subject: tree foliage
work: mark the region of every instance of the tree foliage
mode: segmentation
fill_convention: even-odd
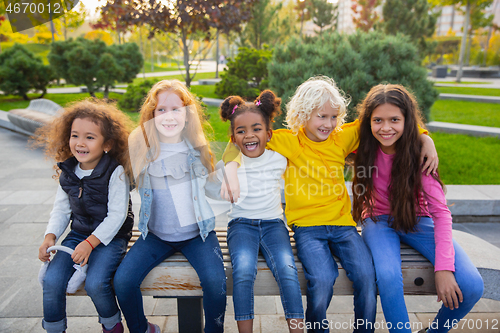
[[[273,4],[271,0],[257,0],[251,10],[252,17],[244,27],[240,34],[240,45],[248,47],[248,45],[257,49],[261,49],[264,44],[272,45],[284,42],[292,33],[294,25],[290,16],[286,15],[281,17],[280,12],[284,10],[283,2]]]
[[[309,9],[313,23],[320,28],[319,33],[317,30],[316,33],[322,34],[325,28],[330,27],[330,30],[334,30],[337,22],[338,14],[338,5],[339,4],[335,5],[327,0],[310,0],[310,4]]]
[[[87,10],[83,2],[79,1],[78,7],[70,10],[66,10],[66,13],[57,20],[60,21],[62,27],[64,32],[64,39],[67,40],[67,31],[69,30],[71,31],[79,27],[84,23],[86,18],[87,18],[88,14]],[[64,0],[62,3],[65,4]]]
[[[131,82],[140,71],[143,63],[143,58],[139,51],[138,46],[134,43],[127,43],[120,45],[115,45],[107,46],[102,40],[88,40],[83,38],[79,38],[75,40],[71,39],[67,41],[53,43],[48,57],[50,64],[54,69],[58,77],[62,77],[69,83],[77,85],[85,85],[90,95],[93,97],[100,87],[104,87],[104,97],[107,98],[110,88],[117,82]]]
[[[298,21],[301,23],[300,28],[300,35],[302,38],[303,24],[304,22],[310,20],[311,18],[311,14],[309,10],[310,4],[310,0],[296,0],[296,4],[294,8],[296,11],[298,15]]]
[[[383,26],[385,33],[394,35],[400,33],[407,35],[419,48],[422,56],[430,51],[433,46],[425,40],[434,34],[438,13],[434,14],[430,13],[430,6],[427,0],[386,0],[383,6],[383,15],[384,21]]]
[[[146,97],[148,93],[151,89],[155,82],[147,80],[145,80],[136,84],[132,84],[128,85],[126,93],[122,96],[124,97],[118,101],[118,106],[121,110],[125,111],[134,112],[139,112]]]
[[[353,22],[357,28],[362,30],[366,32],[370,31],[379,20],[379,16],[375,10],[381,3],[381,0],[354,0],[351,8],[354,14],[353,18]]]
[[[119,24],[140,26],[146,23],[150,28],[149,39],[159,33],[170,33],[175,35],[174,41],[178,44],[183,53],[185,72],[184,79],[189,87],[194,76],[190,72],[192,59],[197,57],[190,54],[189,40],[201,35],[207,40],[211,40],[213,28],[225,34],[232,30],[240,31],[240,25],[250,19],[250,7],[257,0],[228,0],[224,1],[210,0],[179,0],[175,1],[131,0],[109,0],[101,9],[102,16],[119,9],[125,11],[118,19]],[[203,54],[205,48],[198,53]]]
[[[438,92],[433,88],[433,83],[427,80],[427,70],[421,66],[416,46],[411,43],[408,37],[401,35],[394,36],[386,35],[381,32],[366,32],[358,31],[351,35],[331,34],[309,39],[305,42],[295,39],[282,46],[276,46],[269,67],[269,85],[284,101],[288,101],[299,85],[309,78],[318,75],[325,75],[334,79],[338,85],[352,100],[348,110],[348,120],[353,120],[356,116],[355,107],[364,98],[371,87],[380,83],[402,84],[414,92],[426,119],[429,119],[430,108],[438,96]],[[282,119],[276,123],[283,123]]]
[[[46,92],[46,88],[48,84],[55,77],[50,67],[43,64],[42,60],[29,51],[23,45],[16,44],[0,54],[0,89],[7,95],[17,95],[22,97],[26,100],[29,100],[27,92],[34,89],[41,92],[40,98],[44,96]]]
[[[215,92],[219,97],[224,98],[233,95],[238,95],[249,100],[256,98],[260,92],[268,87],[268,73],[267,66],[273,52],[266,48],[260,50],[243,47],[241,47],[235,59],[229,59],[227,66],[221,74],[222,79],[216,86]]]

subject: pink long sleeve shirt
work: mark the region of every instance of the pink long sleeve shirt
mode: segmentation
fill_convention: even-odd
[[[450,271],[455,271],[454,260],[454,249],[452,239],[452,220],[451,213],[446,204],[446,199],[442,188],[438,181],[430,175],[428,176],[423,173],[422,178],[423,199],[420,203],[420,211],[418,215],[432,217],[434,224],[435,252],[435,271],[447,270]],[[392,166],[394,155],[385,154],[379,147],[375,163],[375,168],[370,171],[373,178],[374,192],[374,200],[373,215],[391,215],[391,211],[389,197],[389,190]],[[368,217],[365,211],[363,218]]]

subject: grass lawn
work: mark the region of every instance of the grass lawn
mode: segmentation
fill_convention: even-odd
[[[148,80],[156,82],[166,79],[169,80],[173,79],[177,79],[181,81],[185,81],[182,75],[167,75],[169,76],[153,77],[147,78],[145,79],[141,77],[138,77],[134,79],[133,84],[136,84],[145,80]],[[208,73],[199,73],[195,75],[194,81],[196,81],[200,79],[204,79],[215,78],[215,72],[210,72]]]
[[[463,135],[434,132],[432,136],[438,152],[440,176],[445,184],[483,184],[496,185],[500,184],[500,174],[498,171],[500,168],[500,139],[493,137],[483,137],[481,138]]]
[[[162,66],[158,66],[155,62],[153,65],[155,70],[151,71],[151,62],[149,61],[145,61],[144,64],[144,68],[146,73],[155,72],[174,71],[180,70],[174,62],[170,63],[170,66],[167,65],[166,67]],[[142,69],[141,71],[139,74],[143,73],[142,72]],[[181,69],[183,69],[183,66],[181,66]]]
[[[443,100],[437,100],[431,108],[431,120],[436,121],[483,126],[500,127],[500,104],[488,103],[481,103],[465,101]]]
[[[209,98],[220,98],[215,93],[215,85],[193,85],[190,90],[197,95]]]
[[[452,84],[459,85],[476,84],[490,84],[493,82],[483,82],[485,81],[478,82],[466,81],[462,81],[458,83],[453,81],[436,81],[433,83],[444,84]]]
[[[495,96],[500,96],[500,89],[492,88],[480,88],[458,87],[434,87],[441,93],[457,94],[470,95]]]
[[[6,96],[0,95],[0,110],[7,111],[14,109],[22,108],[26,108],[29,104],[30,101],[24,101],[21,97],[12,95]],[[60,105],[64,107],[68,102],[80,100],[90,97],[89,93],[78,93],[76,94],[46,94],[43,98],[51,100]],[[117,100],[121,99],[121,94],[111,92],[108,97],[113,100]],[[36,98],[40,96],[39,94],[28,94],[28,98]],[[96,97],[101,98],[103,97],[103,93],[96,93]]]

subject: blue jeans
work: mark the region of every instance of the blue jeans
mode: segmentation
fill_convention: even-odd
[[[375,274],[371,254],[354,226],[341,226],[323,225],[321,226],[301,227],[293,226],[294,236],[299,258],[302,263],[307,283],[307,298],[306,323],[311,329],[307,332],[329,332],[326,317],[326,312],[333,295],[333,288],[335,281],[339,274],[338,266],[332,255],[337,256],[346,272],[348,278],[353,282],[354,294],[354,306],[355,322],[360,325],[355,325],[354,332],[373,332],[376,313],[376,293]]]
[[[197,273],[203,290],[203,304],[205,315],[205,332],[223,332],[226,303],[226,278],[223,265],[221,249],[215,231],[211,231],[204,242],[199,236],[189,240],[178,242],[170,242],[164,241],[149,231],[145,240],[141,237],[134,243],[116,272],[114,283],[117,298],[131,333],[145,333],[148,326],[143,307],[143,301],[140,286],[144,279],[151,270],[167,258],[177,252],[182,252]]]
[[[99,315],[99,322],[110,327],[121,321],[121,315],[116,300],[112,284],[113,276],[122,259],[126,252],[127,244],[126,239],[114,238],[107,246],[100,244],[92,251],[89,257],[87,274],[85,284],[85,290],[92,300]],[[43,306],[44,318],[41,325],[48,332],[61,332],[67,329],[66,310],[66,288],[69,280],[75,271],[73,267],[74,263],[70,255],[62,251],[58,251],[48,266],[43,283]],[[73,249],[88,237],[71,230],[61,244]]]
[[[254,283],[257,273],[257,264],[258,254],[260,249],[278,284],[283,307],[286,318],[304,318],[300,287],[288,230],[281,219],[267,220],[236,218],[228,223],[228,244],[233,270],[233,296],[235,316],[235,321],[254,319]]]
[[[394,229],[387,223],[388,215],[380,215],[377,222],[367,218],[363,227],[362,237],[372,252],[381,302],[387,324],[391,323],[393,328],[388,331],[393,332],[411,332],[408,315],[404,299],[403,282],[401,267],[400,242],[406,243],[422,254],[434,265],[435,257],[434,223],[430,217],[421,217],[417,225],[416,232],[405,233]],[[455,279],[463,294],[463,301],[457,309],[451,310],[443,305],[434,320],[429,332],[447,332],[450,326],[453,326],[452,320],[461,320],[473,307],[483,294],[483,281],[478,271],[461,247],[453,240],[455,255]]]

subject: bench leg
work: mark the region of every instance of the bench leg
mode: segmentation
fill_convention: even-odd
[[[178,318],[178,325],[179,333],[203,333],[203,321],[202,314],[203,316],[202,297],[191,297],[189,298],[177,298]]]

